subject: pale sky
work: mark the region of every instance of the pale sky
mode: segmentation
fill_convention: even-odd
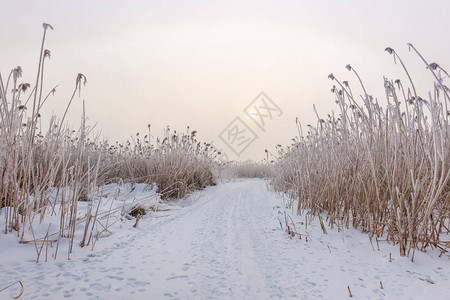
[[[430,61],[450,70],[450,1],[318,1],[92,1],[34,1],[0,0],[0,71],[4,78],[12,68],[20,65],[24,72],[23,81],[32,83],[35,77],[44,22],[51,24],[55,30],[48,32],[46,48],[51,50],[51,60],[46,63],[45,87],[49,90],[59,83],[59,89],[43,110],[44,119],[54,113],[61,116],[73,90],[77,72],[85,74],[89,82],[82,92],[90,124],[112,141],[128,139],[132,134],[147,132],[147,124],[151,124],[154,136],[161,135],[167,125],[182,131],[188,126],[197,131],[200,140],[213,143],[230,155],[230,159],[237,158],[217,136],[238,116],[259,136],[241,155],[240,159],[263,159],[265,149],[272,151],[277,144],[287,145],[296,134],[295,118],[299,117],[304,127],[309,123],[315,124],[314,103],[322,117],[337,108],[330,90],[333,84],[327,77],[332,71],[340,80],[349,80],[355,91],[359,91],[354,76],[344,68],[349,62],[364,80],[369,93],[384,100],[383,77],[406,80],[402,70],[384,50],[388,46],[394,48],[404,60],[411,72],[421,95],[426,96],[430,87],[431,76],[415,54],[409,52],[406,43],[411,42]],[[284,113],[267,123],[264,132],[242,111],[263,90]],[[79,127],[82,107],[80,99],[75,99],[68,120],[72,126]]]

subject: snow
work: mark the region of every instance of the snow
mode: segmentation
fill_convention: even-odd
[[[0,288],[19,280],[24,284],[23,299],[207,299],[349,299],[349,287],[355,299],[445,299],[450,293],[450,258],[447,253],[439,257],[440,251],[416,252],[415,261],[399,256],[399,248],[380,241],[380,251],[374,241],[375,252],[367,235],[355,229],[345,229],[341,232],[327,227],[327,235],[323,234],[318,218],[309,220],[306,228],[305,215],[297,216],[283,206],[283,198],[267,189],[268,182],[259,179],[223,182],[167,205],[154,196],[151,205],[160,207],[141,218],[137,228],[133,227],[136,221],[117,217],[117,221],[110,229],[113,234],[99,239],[92,251],[90,247],[80,248],[77,243],[69,261],[61,249],[55,261],[49,253],[48,262],[35,263],[36,253],[34,244],[17,244],[17,236],[0,234]],[[132,192],[130,187],[122,188],[125,197],[116,201],[117,207],[155,194],[154,190],[137,184]],[[290,214],[302,239],[287,235],[284,221],[284,211]],[[0,299],[8,299],[19,294],[21,287],[17,284],[0,293]],[[49,224],[44,222],[40,232],[46,231]],[[115,193],[110,186],[109,199]],[[277,217],[283,221],[282,229]]]

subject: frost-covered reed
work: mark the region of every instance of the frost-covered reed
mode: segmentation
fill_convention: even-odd
[[[269,178],[272,176],[273,168],[273,164],[265,161],[260,162],[247,161],[243,162],[228,162],[221,167],[228,173],[230,178]]]
[[[173,132],[168,126],[162,139],[157,138],[154,144],[150,142],[150,132],[142,138],[138,134],[130,141],[124,144],[116,143],[112,146],[105,142],[99,145],[93,144],[97,152],[102,153],[105,172],[102,179],[109,183],[120,180],[137,183],[156,183],[160,191],[164,191],[162,196],[166,198],[177,197],[184,197],[188,191],[202,189],[207,186],[215,184],[215,179],[213,175],[214,159],[217,155],[217,151],[209,144],[198,142],[195,136],[196,131],[189,132],[189,127],[185,133]]]
[[[50,56],[50,51],[44,48],[47,32],[53,29],[50,25],[43,23],[44,30],[35,84],[21,83],[22,71],[20,67],[14,68],[6,78],[0,77],[0,212],[4,221],[2,233],[16,233],[23,243],[25,231],[31,231],[38,256],[48,236],[41,240],[34,236],[33,225],[37,217],[41,223],[47,214],[58,215],[60,229],[57,235],[58,245],[60,238],[69,238],[69,255],[72,251],[76,225],[80,223],[77,217],[78,201],[92,201],[93,197],[98,194],[98,187],[111,182],[156,183],[163,198],[182,197],[189,191],[203,188],[216,182],[212,172],[214,156],[218,153],[207,144],[198,142],[195,137],[195,131],[180,134],[167,128],[164,138],[150,142],[150,133],[141,139],[138,133],[133,140],[124,144],[101,142],[97,139],[90,139],[92,129],[87,126],[83,108],[82,124],[77,131],[70,130],[65,124],[65,119],[74,99],[86,82],[86,77],[82,74],[77,74],[74,92],[61,119],[53,117],[47,130],[42,129],[40,120],[42,107],[56,89],[52,89],[48,94],[43,94],[44,66]],[[86,227],[82,244],[85,245],[86,236],[90,234],[88,227],[96,216],[90,209],[85,217]]]
[[[305,210],[314,214],[325,213],[330,226],[336,226],[341,229],[350,225],[361,229],[377,239],[398,244],[401,256],[410,255],[413,260],[415,249],[423,250],[429,247],[438,248],[443,252],[450,247],[449,237],[450,219],[450,163],[449,90],[445,83],[448,79],[448,73],[436,63],[428,63],[413,46],[409,44],[410,49],[417,54],[435,80],[434,88],[426,95],[419,95],[404,64],[396,52],[391,48],[386,49],[406,72],[408,82],[385,79],[384,83],[387,105],[382,105],[367,92],[357,72],[349,64],[346,68],[354,74],[363,90],[362,101],[352,91],[348,82],[338,80],[332,73],[328,77],[336,83],[332,89],[339,109],[337,114],[331,113],[324,119],[318,117],[316,126],[308,125],[307,132],[303,135],[301,126],[297,119],[300,138],[287,148],[279,148],[279,159],[273,180],[274,189],[287,193],[298,202],[298,214]]]

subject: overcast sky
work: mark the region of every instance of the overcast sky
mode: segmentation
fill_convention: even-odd
[[[45,85],[49,91],[56,83],[60,86],[54,97],[50,99],[43,111],[44,119],[54,113],[61,116],[73,90],[77,73],[84,73],[89,81],[81,96],[85,99],[89,123],[112,141],[125,140],[137,132],[146,132],[147,124],[151,124],[154,135],[161,135],[167,125],[182,131],[188,126],[198,131],[198,137],[204,142],[213,142],[233,159],[235,155],[218,136],[237,116],[259,137],[241,153],[240,159],[262,159],[266,148],[272,152],[277,144],[289,144],[292,137],[296,136],[295,118],[299,117],[303,124],[315,123],[313,103],[322,116],[336,109],[330,89],[333,84],[326,76],[332,72],[342,80],[349,80],[358,92],[355,79],[344,67],[349,63],[359,72],[371,94],[384,100],[383,76],[393,79],[405,77],[400,68],[384,50],[388,46],[394,48],[404,60],[419,88],[419,93],[426,97],[431,77],[416,55],[408,51],[406,43],[413,43],[430,62],[435,62],[450,70],[450,1],[343,1],[241,1],[76,1],[0,0],[0,71],[4,78],[12,68],[20,65],[24,72],[23,82],[32,82],[36,72],[44,21],[56,29],[48,33],[46,47],[51,50],[51,59],[46,65]],[[247,116],[244,110],[262,90],[282,111],[281,117],[277,114],[261,128]],[[73,104],[68,121],[75,127],[80,126],[81,100],[77,99]]]

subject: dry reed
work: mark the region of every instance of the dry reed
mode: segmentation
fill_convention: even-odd
[[[297,119],[300,138],[287,148],[279,147],[279,158],[272,184],[276,190],[286,193],[298,201],[298,214],[305,210],[315,215],[325,212],[327,221],[331,227],[337,226],[339,230],[351,225],[379,238],[385,235],[385,240],[399,245],[400,255],[414,257],[415,249],[424,250],[428,247],[438,248],[444,251],[449,248],[450,208],[450,163],[449,90],[445,83],[449,74],[436,63],[428,63],[413,46],[409,44],[410,49],[416,52],[436,81],[432,91],[425,97],[418,95],[411,77],[399,56],[392,48],[385,49],[400,63],[408,78],[406,86],[399,80],[384,80],[385,94],[387,103],[385,107],[368,94],[357,72],[349,64],[346,68],[356,76],[363,90],[362,101],[358,101],[347,81],[340,82],[332,73],[328,77],[337,84],[332,88],[340,114],[330,113],[326,119],[318,118],[316,126],[308,125],[307,135],[303,136],[301,125]]]
[[[195,137],[195,132],[178,133],[167,128],[162,139],[157,139],[153,145],[150,141],[151,132],[142,139],[137,134],[133,141],[124,144],[116,143],[111,145],[107,142],[99,142],[97,138],[90,139],[92,129],[87,124],[83,105],[82,123],[78,131],[70,130],[64,122],[77,93],[80,94],[82,86],[87,82],[86,77],[81,73],[76,76],[75,88],[61,119],[52,116],[48,129],[44,132],[40,126],[41,108],[56,89],[53,89],[47,95],[43,95],[44,66],[50,55],[50,51],[44,49],[47,31],[54,28],[45,22],[35,85],[31,90],[31,84],[21,82],[22,71],[20,67],[14,68],[5,80],[0,76],[0,214],[4,214],[4,234],[15,232],[22,242],[30,242],[24,240],[25,232],[31,231],[38,262],[44,247],[56,241],[55,259],[61,238],[69,239],[68,258],[73,250],[76,225],[80,224],[78,217],[78,201],[89,201],[88,209],[84,218],[85,228],[81,246],[89,245],[95,241],[94,225],[98,225],[98,206],[94,208],[93,199],[99,192],[99,187],[107,183],[121,183],[125,182],[157,184],[160,194],[163,198],[182,197],[189,191],[203,188],[216,182],[212,172],[214,158],[218,153],[207,144],[198,142]],[[34,224],[43,222],[48,214],[59,216],[59,231],[55,234],[49,232],[42,238],[34,235]],[[108,223],[104,229],[108,230]]]

